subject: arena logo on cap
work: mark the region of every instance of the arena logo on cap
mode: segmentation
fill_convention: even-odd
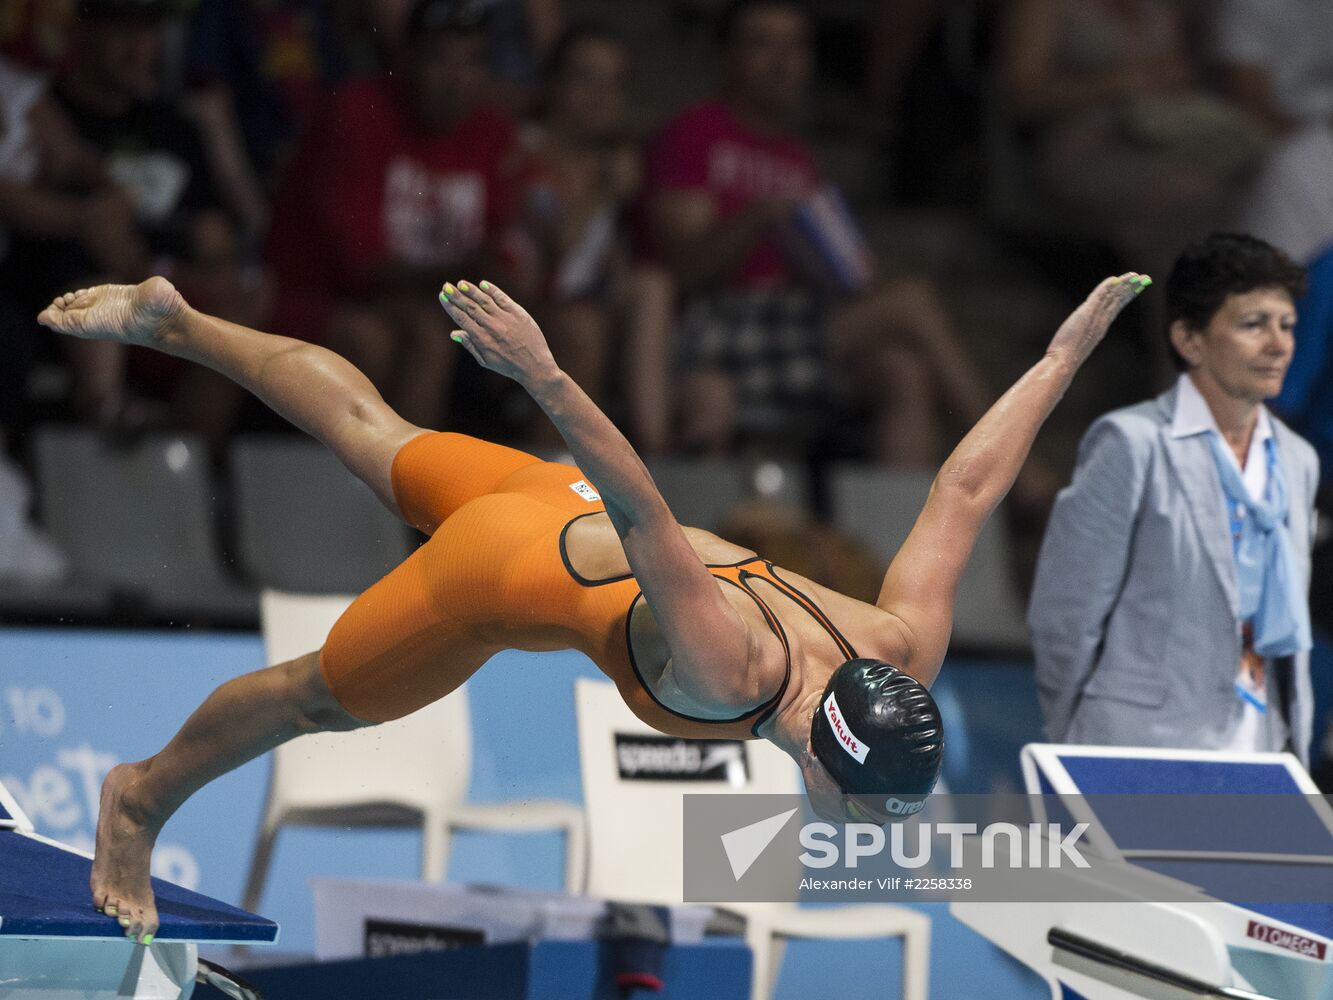
[[[891,815],[902,816],[911,815],[922,810],[926,803],[925,799],[915,800],[906,800],[895,797],[890,797],[885,800],[884,807],[887,813]]]
[[[1295,952],[1300,955],[1322,961],[1326,953],[1326,945],[1316,940],[1302,936],[1286,930],[1254,921],[1248,921],[1247,936],[1276,947]]]
[[[839,707],[834,693],[830,692],[823,704],[823,708],[830,725],[842,748],[859,762],[864,765],[868,752],[868,747],[852,733],[844,720],[844,716]]]
[[[600,501],[601,497],[586,480],[580,480],[571,484],[569,488],[586,501],[591,503]]]

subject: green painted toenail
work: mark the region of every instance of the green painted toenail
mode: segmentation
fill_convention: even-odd
[[[148,934],[143,937],[142,942],[145,946],[151,945],[154,939],[154,934]]]

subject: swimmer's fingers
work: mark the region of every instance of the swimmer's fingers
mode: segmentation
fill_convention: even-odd
[[[479,315],[492,315],[497,316],[501,313],[501,309],[489,293],[488,289],[494,287],[485,282],[480,285],[464,281],[460,281],[457,285],[457,297],[462,301],[476,307]]]
[[[515,314],[525,318],[530,318],[526,310],[496,285],[487,281],[482,281],[479,288],[489,296],[492,302],[501,310]]]
[[[490,368],[482,350],[467,331],[461,330],[455,330],[450,335],[452,340],[464,347],[477,363],[485,368]]]
[[[488,281],[486,289],[460,280],[457,286],[446,284],[440,298],[449,314],[457,320],[462,336],[453,338],[465,345],[484,367],[526,385],[558,371],[543,332],[526,312],[516,307],[502,308],[491,294],[492,287]]]
[[[463,297],[454,285],[446,282],[439,295],[440,303],[450,317],[465,333],[476,334],[481,331],[483,318],[476,304]]]

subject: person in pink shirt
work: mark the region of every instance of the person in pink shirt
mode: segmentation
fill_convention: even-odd
[[[924,467],[936,463],[944,451],[946,411],[960,428],[984,411],[986,392],[931,283],[920,278],[882,275],[841,203],[831,195],[812,153],[795,129],[811,76],[810,27],[806,10],[797,0],[736,0],[721,15],[723,78],[718,96],[687,108],[663,127],[649,155],[646,222],[650,243],[678,283],[687,302],[679,342],[681,438],[688,447],[714,453],[727,451],[738,428],[776,422],[814,428],[839,404],[863,412],[871,425],[868,453],[885,463]],[[824,268],[806,266],[811,256]]]

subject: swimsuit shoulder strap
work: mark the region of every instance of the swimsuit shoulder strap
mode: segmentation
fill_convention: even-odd
[[[782,576],[778,568],[768,561],[762,561],[763,572],[758,572],[751,574],[767,580],[809,614],[829,636],[847,660],[859,658],[855,649],[822,609],[812,598]]]
[[[739,563],[724,566],[708,565],[709,571],[714,577],[726,580],[740,587],[758,606],[769,628],[782,644],[786,663],[783,681],[773,696],[755,710],[758,714],[751,726],[751,734],[758,737],[760,728],[777,709],[790,682],[792,673],[792,660],[789,640],[779,618],[764,599],[749,583],[749,578],[758,577],[768,580],[764,560],[756,556]]]

